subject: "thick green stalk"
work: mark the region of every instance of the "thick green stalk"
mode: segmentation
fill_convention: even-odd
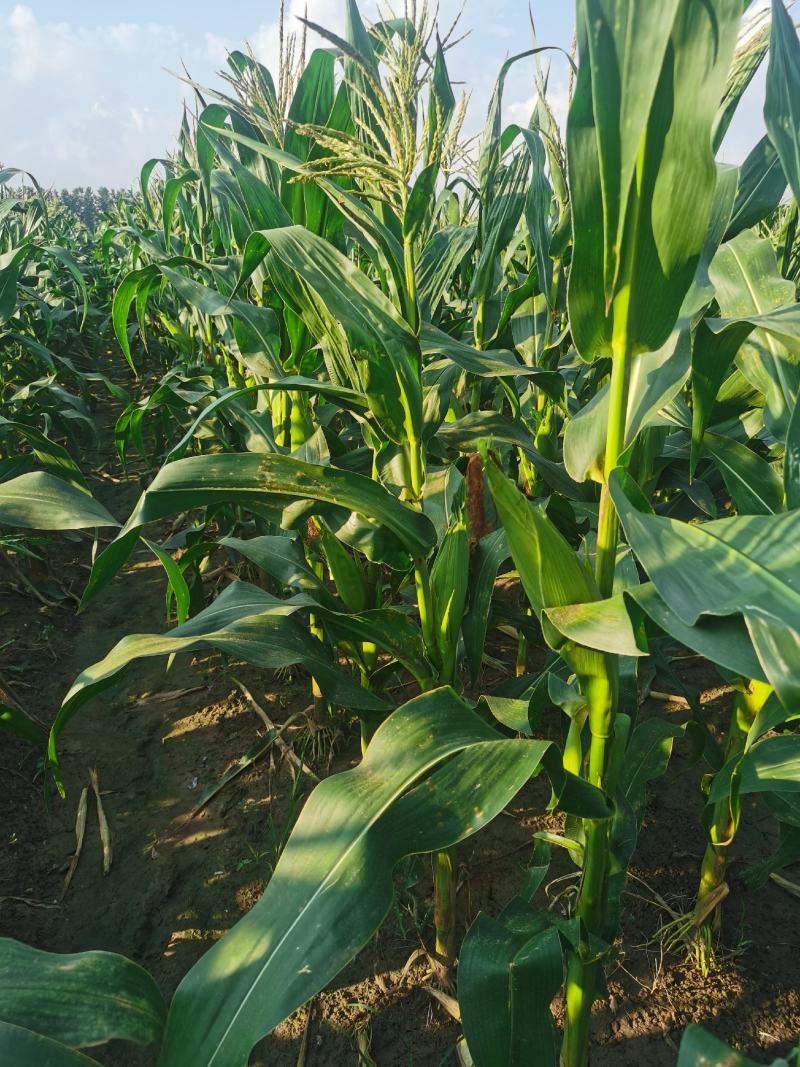
[[[697,901],[701,901],[717,889],[725,879],[730,846],[736,834],[737,821],[728,797],[716,802],[709,831],[709,841],[702,861]],[[772,691],[770,685],[752,679],[744,689],[735,693],[731,719],[724,759],[725,763],[744,754],[748,733],[758,713]],[[718,905],[707,924],[718,930],[721,920],[721,910]]]
[[[604,482],[602,488],[598,523],[595,571],[598,587],[602,597],[608,597],[612,595],[619,526],[617,514],[610,496],[608,478],[612,470],[616,467],[625,447],[631,356],[624,336],[618,337],[615,329],[614,350],[609,400],[609,410],[604,467]]]
[[[329,711],[327,703],[316,679],[312,675],[312,696],[314,721],[320,726],[327,725],[329,718]],[[312,635],[324,643],[324,632],[321,619],[312,611],[309,615],[309,630]],[[321,561],[314,559],[309,552],[307,556],[309,565],[320,580],[324,575],[324,567]]]
[[[455,958],[455,905],[456,889],[454,848],[433,855],[435,928],[436,932],[436,953],[441,959],[445,979]],[[423,558],[414,560],[414,573],[418,608],[423,639],[430,659],[437,669],[437,684],[444,684],[452,680],[441,677],[432,593],[427,561]],[[424,486],[424,455],[421,442],[410,438],[407,447],[408,482],[405,495],[418,506]],[[410,326],[416,331],[419,327],[412,241],[404,238],[404,269],[410,312]]]
[[[454,847],[434,854],[432,858],[433,866],[435,913],[434,920],[436,935],[435,950],[442,963],[443,972],[446,978],[455,956],[456,896],[456,851]]]
[[[629,289],[625,286],[614,302],[613,358],[603,484],[598,525],[595,573],[601,597],[612,595],[619,530],[618,518],[608,488],[608,476],[616,466],[625,446],[631,354],[627,336]],[[591,1010],[595,995],[599,962],[591,959],[588,937],[569,960],[566,987],[566,1016],[562,1056],[563,1067],[584,1067],[588,1064]],[[578,911],[586,932],[602,939],[604,934],[609,852],[608,821],[587,820],[584,825],[586,843]],[[603,788],[614,729],[617,691],[617,660],[605,656],[605,673],[595,677],[587,687],[587,700],[589,707],[590,742],[588,779],[594,785]]]

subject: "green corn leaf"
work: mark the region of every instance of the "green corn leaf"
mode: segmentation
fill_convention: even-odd
[[[703,615],[692,625],[687,625],[667,604],[659,595],[652,582],[646,582],[624,594],[635,602],[660,629],[685,646],[692,649],[709,660],[742,677],[767,681],[766,676],[751,641],[743,619],[737,614],[719,616]]]
[[[610,353],[616,300],[622,300],[616,311],[625,318],[626,344],[634,351],[657,351],[666,341],[675,324],[701,254],[717,179],[711,146],[711,132],[734,47],[741,10],[740,0],[721,0],[701,5],[685,0],[656,4],[615,0],[579,0],[577,22],[580,65],[567,131],[574,245],[568,296],[572,334],[579,352],[589,361],[599,353]]]
[[[284,138],[284,149],[304,162],[318,153],[311,139],[297,131],[297,127],[303,125],[325,125],[330,123],[336,93],[335,78],[335,57],[326,49],[314,49],[297,83],[288,114],[288,121]],[[325,195],[312,183],[291,183],[289,173],[283,173],[281,195],[290,213],[292,222],[306,225],[315,232],[324,232],[326,204]]]
[[[0,1055],[3,1061],[16,1067],[100,1067],[97,1061],[89,1058],[74,1050],[31,1031],[6,1022],[0,1022]]]
[[[324,583],[308,565],[301,540],[287,535],[265,535],[247,539],[232,537],[220,539],[220,545],[238,553],[285,586],[307,594],[335,609],[336,603]]]
[[[143,538],[144,542],[163,567],[167,577],[166,604],[166,615],[169,620],[170,608],[173,596],[175,600],[177,620],[180,625],[188,618],[191,602],[191,594],[182,569],[169,553],[153,542]]]
[[[420,255],[415,271],[419,309],[421,318],[425,321],[432,318],[454,274],[474,246],[477,235],[477,226],[460,226],[450,225],[438,230],[429,238]]]
[[[315,678],[330,700],[355,708],[385,710],[386,704],[381,698],[362,689],[349,673],[334,661],[328,648],[291,617],[298,611],[318,608],[316,601],[305,594],[298,594],[288,600],[280,600],[247,582],[236,582],[226,588],[216,601],[189,620],[165,634],[136,634],[126,636],[101,660],[87,668],[79,675],[64,700],[51,730],[49,748],[51,765],[57,775],[56,740],[66,724],[90,699],[114,685],[120,673],[137,659],[164,656],[210,647],[260,667],[276,669],[300,664]]]
[[[692,437],[690,459],[690,473],[693,475],[701,455],[704,436],[715,403],[721,387],[728,373],[733,360],[750,331],[749,324],[740,323],[720,333],[715,333],[708,327],[707,320],[703,320],[695,331],[692,346]]]
[[[362,385],[384,430],[396,442],[421,439],[422,402],[420,380],[420,357],[417,339],[390,302],[351,261],[326,241],[299,227],[253,233],[247,243],[238,288],[269,252],[273,253],[283,265],[295,271],[318,296],[330,313],[340,320],[351,337],[361,362]]]
[[[784,510],[784,494],[782,480],[769,463],[745,445],[730,438],[706,432],[703,441],[704,447],[718,468],[739,514],[773,514]]]
[[[477,681],[480,670],[488,625],[493,592],[499,567],[509,558],[510,553],[505,532],[502,528],[486,535],[475,547],[470,563],[469,598],[468,611],[463,621],[462,630],[470,673],[473,684]]]
[[[480,411],[471,413],[453,423],[444,423],[437,432],[437,439],[442,441],[447,447],[456,448],[466,453],[473,454],[478,441],[485,439],[501,444],[508,444],[520,449],[547,483],[555,490],[571,500],[583,500],[587,498],[587,490],[571,478],[562,465],[544,456],[533,446],[530,435],[524,428],[497,412]]]
[[[728,74],[725,92],[716,117],[713,133],[713,148],[715,153],[719,151],[741,99],[761,65],[768,51],[770,32],[770,21],[763,18],[763,9],[750,4],[748,0],[742,4],[745,14],[740,28],[736,51]],[[750,14],[746,13],[748,8],[752,8]]]
[[[657,419],[658,413],[675,398],[688,378],[690,370],[690,334],[688,329],[676,329],[663,347],[655,352],[644,353],[632,364],[628,400],[625,447],[634,441],[641,430]],[[567,424],[564,436],[564,461],[568,474],[578,482],[582,482],[589,478],[602,483],[609,408],[609,384],[605,383],[595,395]]]
[[[797,667],[800,650],[800,630],[786,623],[768,610],[749,608],[745,610],[745,619],[756,651],[769,681],[774,688],[785,711],[793,715],[800,707],[800,678]]]
[[[765,885],[773,872],[797,862],[800,858],[800,827],[778,821],[779,842],[776,848],[764,862],[750,867],[743,871],[740,876],[742,880],[749,888],[760,889]],[[772,1067],[788,1067],[787,1061],[778,1061]],[[775,798],[767,794],[765,799],[771,808]]]
[[[738,188],[730,222],[725,237],[726,242],[744,230],[751,228],[771,214],[779,205],[788,184],[777,153],[769,137],[765,135],[751,151],[740,168]]]
[[[280,328],[277,316],[272,309],[237,301],[231,301],[233,333],[244,364],[262,377],[273,380],[283,377],[283,369],[280,359]]]
[[[401,299],[401,306],[406,314],[410,308],[406,288],[403,247],[398,238],[381,220],[369,205],[331,180],[319,176],[316,181],[321,191],[341,212],[355,230],[364,246],[378,252],[391,273],[395,288]]]
[[[312,148],[312,140],[297,132],[296,127],[302,125],[323,125],[329,118],[333,107],[335,88],[334,82],[335,60],[332,54],[324,49],[315,49],[310,56],[295,88],[288,114],[288,121],[284,141],[284,149],[302,161],[307,159]]]
[[[225,407],[244,397],[261,392],[285,392],[316,393],[343,408],[362,415],[367,409],[366,398],[353,390],[315,379],[298,376],[288,376],[276,381],[225,391],[203,409],[180,440],[167,451],[165,459],[176,459],[182,456],[194,438],[199,427],[213,415]]]
[[[354,612],[364,611],[368,606],[368,589],[363,567],[359,559],[346,549],[339,540],[324,527],[320,526],[320,542],[329,571],[337,593],[349,609]]]
[[[800,736],[786,735],[763,739],[752,746],[744,756],[734,756],[714,777],[708,799],[709,806],[732,795],[763,793],[792,794],[800,793]]]
[[[531,158],[532,177],[526,200],[525,213],[529,236],[535,252],[538,276],[538,287],[550,305],[553,273],[553,264],[550,254],[551,239],[550,216],[553,198],[553,191],[547,179],[545,168],[546,154],[542,139],[536,131],[528,129],[520,129],[520,133],[525,143]]]
[[[558,631],[573,642],[611,654],[631,656],[644,655],[649,651],[649,636],[642,628],[643,614],[662,631],[712,662],[743,677],[768,680],[754,648],[744,621],[739,615],[721,616],[702,615],[693,625],[686,624],[661,598],[652,582],[644,582],[608,599],[558,608],[548,608],[545,614]]]
[[[415,240],[423,234],[429,221],[431,207],[435,200],[435,186],[438,173],[438,164],[431,163],[420,171],[415,180],[409,196],[403,221],[403,237],[409,240]]]
[[[183,186],[189,182],[198,180],[199,174],[192,170],[187,170],[178,177],[170,178],[165,182],[162,199],[162,219],[166,252],[169,254],[172,229],[172,221],[177,200]]]
[[[516,487],[500,470],[495,462],[489,460],[485,465],[486,479],[505,529],[509,548],[520,575],[520,579],[533,609],[540,617],[546,608],[587,602],[596,599],[599,595],[593,578],[568,543],[539,506],[531,504]]]
[[[558,753],[547,742],[501,740],[447,687],[420,696],[396,711],[378,729],[359,768],[327,778],[315,790],[301,814],[263,897],[250,912],[195,965],[179,986],[170,1009],[160,1067],[241,1067],[256,1041],[327,984],[370,938],[392,904],[392,869],[403,855],[444,849],[476,831],[496,815],[541,764],[564,785]],[[611,810],[602,802],[597,812]]]
[[[469,538],[464,520],[460,516],[448,528],[438,548],[430,574],[430,584],[433,601],[434,623],[443,678],[448,680],[453,677],[457,649],[468,591],[469,561]]]
[[[719,249],[709,269],[723,321],[706,320],[708,326],[718,331],[739,330],[741,326],[735,320],[743,320],[756,327],[738,351],[737,362],[745,377],[766,396],[767,422],[777,437],[784,438],[800,385],[800,367],[792,357],[781,337],[793,347],[797,344],[798,327],[794,284],[781,276],[773,247],[768,240],[758,238],[752,231],[744,231]]]
[[[20,270],[25,260],[31,253],[31,249],[26,243],[22,246],[0,255],[0,326],[4,325],[14,315],[18,298],[17,289]]]
[[[152,205],[150,193],[150,181],[155,168],[160,164],[166,167],[169,166],[169,161],[162,158],[150,158],[142,167],[140,171],[140,188],[144,205],[148,211],[152,211]]]
[[[510,351],[503,349],[484,350],[476,348],[452,337],[429,323],[423,323],[420,338],[421,351],[426,363],[426,370],[431,368],[429,361],[432,357],[441,356],[450,360],[463,370],[481,377],[495,378],[518,377],[528,377],[556,401],[562,401],[564,392],[564,381],[557,372],[524,365]]]
[[[436,48],[428,104],[427,135],[427,156],[431,159],[437,141],[442,145],[456,107],[456,103],[447,69],[444,49],[437,35]]]
[[[80,469],[64,447],[58,444],[34,427],[0,416],[0,435],[6,431],[13,431],[25,439],[29,443],[34,454],[51,473],[61,478],[75,488],[89,494],[88,486]]]
[[[94,1046],[115,1038],[147,1045],[159,1041],[166,1016],[166,1007],[153,979],[141,967],[122,956],[106,952],[86,952],[74,954],[59,954],[42,951],[12,939],[0,939],[0,1021],[31,1030],[48,1038],[76,1048]]]
[[[506,78],[512,67],[519,61],[553,49],[548,46],[526,50],[510,57],[502,64],[493,88],[481,141],[479,164],[480,200],[483,211],[486,206],[490,209],[497,192],[495,187],[498,172],[505,147],[502,128],[502,101]],[[482,219],[482,242],[485,243],[486,227]],[[555,51],[564,51],[557,47]]]
[[[786,447],[784,459],[784,486],[787,508],[800,508],[800,397],[799,397],[790,420],[786,438]]]
[[[409,556],[425,556],[435,544],[435,531],[428,518],[404,505],[378,483],[366,477],[338,468],[307,463],[294,458],[274,453],[260,455],[249,453],[190,457],[163,466],[118,536],[97,559],[82,599],[84,604],[116,574],[132,550],[143,526],[160,518],[186,510],[220,503],[255,504],[268,503],[287,510],[283,519],[288,526],[302,517],[291,513],[291,506],[311,501],[320,507],[327,505],[362,516],[367,529],[351,525],[350,532],[358,547],[371,558],[403,569]]]
[[[259,230],[291,225],[293,219],[270,186],[255,175],[246,167],[234,164],[232,167],[244,201],[251,230]]]
[[[83,307],[83,312],[80,324],[81,330],[85,324],[89,305],[87,284],[80,266],[69,249],[60,245],[42,245],[41,251],[55,258],[65,267],[72,277],[80,290]]]
[[[800,511],[774,515],[738,516],[695,525],[639,511],[627,496],[622,471],[616,470],[610,480],[611,492],[629,544],[652,580],[660,596],[684,623],[692,625],[705,613],[721,616],[740,613],[749,608],[760,609],[777,616],[787,625],[800,630]]]
[[[495,920],[481,911],[468,931],[459,954],[458,995],[465,1038],[475,1067],[521,1067],[534,1063],[539,1067],[556,1067],[556,1035],[550,1004],[563,983],[564,965],[561,938],[548,913],[534,909],[520,900],[514,900]]]
[[[772,20],[764,111],[764,119],[769,136],[780,158],[781,163],[796,200],[800,201],[800,43],[792,20],[782,0],[772,0]]]
[[[548,607],[545,611],[546,616],[559,632],[575,643],[616,655],[638,657],[648,654],[647,642],[641,626],[641,619],[635,621],[628,598],[621,593],[603,600]]]
[[[22,475],[0,484],[0,524],[42,530],[69,530],[120,525],[106,510],[103,506],[86,492],[49,473],[34,471]]]
[[[600,598],[593,576],[541,508],[530,503],[509,479],[499,469],[493,460],[484,465],[487,482],[508,540],[508,546],[530,605],[539,617],[547,644],[557,652],[578,676],[584,693],[599,693],[614,675],[614,666],[608,662],[606,654],[564,639],[549,622],[545,609],[590,601]]]
[[[429,465],[422,502],[422,510],[432,522],[437,532],[437,544],[441,542],[454,518],[464,483],[464,477],[454,464],[437,470]]]
[[[753,1060],[732,1049],[699,1025],[690,1024],[685,1031],[681,1042],[677,1067],[760,1067]],[[773,1060],[771,1067],[789,1067],[788,1062],[782,1059]]]
[[[483,241],[470,288],[470,297],[479,301],[486,300],[494,291],[498,258],[513,237],[527,201],[530,164],[529,154],[524,151],[518,153],[500,173],[496,194],[486,202],[489,209],[484,211],[482,203],[481,224]]]
[[[19,708],[0,702],[0,731],[5,731],[22,738],[38,748],[46,748],[47,738],[44,730]]]
[[[409,670],[421,684],[428,685],[433,675],[433,670],[429,661],[419,627],[404,613],[392,608],[377,608],[351,614],[331,611],[323,606],[318,612],[324,621],[326,629],[334,639],[344,639],[373,643],[390,654]]]
[[[651,718],[637,724],[631,734],[626,748],[620,776],[619,787],[640,826],[645,813],[648,784],[666,773],[675,740],[682,738],[686,732],[686,727],[657,718]]]

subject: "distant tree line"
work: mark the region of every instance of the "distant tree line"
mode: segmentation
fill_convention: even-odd
[[[47,202],[57,201],[76,216],[90,231],[94,229],[105,211],[112,207],[121,196],[131,196],[130,189],[113,189],[103,186],[96,188],[79,186],[71,189],[64,188],[59,191],[54,189],[39,189],[24,178],[18,185],[0,181],[0,199],[10,196],[23,200],[43,194]],[[4,169],[0,163],[0,174]]]
[[[96,189],[81,186],[71,189],[63,189],[55,194],[64,206],[75,214],[89,230],[93,230],[104,212],[113,206],[117,199],[130,191],[119,189],[112,189],[102,186]]]

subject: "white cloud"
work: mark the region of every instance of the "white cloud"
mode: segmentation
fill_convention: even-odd
[[[80,4],[66,4],[57,0],[12,0],[0,8],[0,162],[30,170],[46,185],[127,185],[134,181],[144,159],[163,156],[175,140],[184,100],[194,107],[193,90],[166,72],[180,72],[182,58],[199,84],[215,84],[214,73],[224,65],[227,52],[249,40],[257,56],[277,74],[279,34],[275,17],[279,0],[266,0],[264,21],[256,25],[247,21],[253,6],[232,0],[221,15],[211,15],[210,4],[197,4],[197,17],[168,23],[167,8],[145,0],[129,19],[113,15],[104,23],[91,23]],[[505,52],[517,51],[530,43],[526,4],[519,0],[495,0],[489,10],[480,0],[469,0],[462,29],[473,29],[467,41],[448,55],[448,65],[458,90],[469,89],[472,95],[466,135],[481,131],[492,86]],[[746,96],[723,150],[729,158],[741,158],[761,134],[762,73]],[[528,122],[535,97],[534,64],[528,59],[513,66],[506,81],[504,121]],[[303,33],[297,17],[307,13],[310,20],[342,33],[345,0],[287,0],[287,32]],[[550,98],[559,121],[564,123],[567,107],[567,68],[563,60],[553,57]],[[558,5],[550,5],[550,29],[541,39],[569,48],[570,21]],[[462,0],[440,0],[440,25],[447,28]],[[366,21],[379,17],[380,0],[359,0]],[[318,35],[309,34],[308,49],[326,45]],[[769,0],[757,0],[756,7],[765,7]],[[45,16],[47,10],[59,13],[54,19]]]
[[[340,35],[344,28],[344,4],[339,0],[296,0],[292,0],[287,7],[285,26],[285,35],[296,34],[299,43],[303,30],[303,24],[298,20],[302,17]],[[279,24],[277,20],[261,24],[250,38],[250,43],[257,58],[269,68],[271,72],[276,73],[278,68],[280,45]],[[368,19],[377,15],[377,5],[374,0],[367,0],[360,5],[363,18]],[[309,47],[313,47],[325,44],[323,38],[312,32],[308,38]]]
[[[130,185],[145,158],[164,155],[180,123],[180,112],[172,85],[177,84],[163,68],[177,69],[181,55],[193,50],[173,27],[154,21],[121,21],[97,25],[83,25],[69,21],[49,21],[37,16],[38,5],[16,4],[0,24],[0,125],[3,131],[2,162],[29,170],[46,185]]]
[[[141,46],[142,31],[142,27],[135,23],[126,22],[115,25],[108,28],[107,35],[110,43],[116,47],[124,51],[131,51],[136,49]]]
[[[205,48],[204,49],[206,56],[213,62],[217,64],[224,64],[228,52],[232,49],[232,45],[223,37],[214,33],[206,32],[204,35]]]
[[[12,61],[9,67],[11,78],[15,81],[24,83],[34,79],[38,67],[41,48],[40,34],[34,13],[29,7],[17,4],[7,19],[11,40]]]
[[[565,129],[569,106],[568,87],[566,83],[559,83],[551,81],[547,89],[547,101],[560,128]],[[530,120],[538,97],[534,94],[522,100],[513,100],[504,107],[504,121],[526,126]]]

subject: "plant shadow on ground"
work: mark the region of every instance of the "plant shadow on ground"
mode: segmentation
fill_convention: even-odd
[[[4,848],[0,854],[0,932],[51,951],[112,950],[130,956],[151,971],[168,998],[182,976],[212,943],[258,900],[280,843],[313,783],[303,775],[292,801],[296,771],[269,754],[239,776],[192,819],[188,818],[199,795],[252,746],[263,726],[216,655],[180,656],[167,674],[162,660],[144,660],[128,671],[122,689],[100,697],[67,726],[60,747],[69,799],[47,799],[21,744],[5,740],[2,760]],[[653,890],[679,911],[692,900],[702,851],[700,773],[679,745],[670,773],[653,787],[626,897],[620,953],[609,979],[609,998],[595,1006],[594,1066],[674,1065],[681,1032],[690,1021],[704,1022],[721,1037],[760,1059],[786,1052],[800,1029],[800,995],[797,990],[797,902],[771,883],[756,896],[735,885],[725,907],[724,958],[705,980],[681,955],[662,956],[658,931],[665,915],[653,901]],[[432,1067],[457,1061],[452,1050],[459,1027],[423,987],[431,980],[423,939],[430,937],[431,885],[426,859],[402,863],[396,876],[397,902],[379,934],[315,1002],[308,1032],[307,1067],[368,1063],[358,1052],[357,1036],[379,1067]],[[79,617],[70,602],[42,609],[27,596],[4,590],[0,645],[12,640],[9,679],[27,707],[48,722],[80,669],[99,658],[125,633],[163,630],[164,577],[142,552],[119,580]],[[558,829],[558,817],[542,815],[548,795],[534,782],[483,832],[460,847],[460,930],[482,909],[495,915],[518,888],[534,829]],[[109,876],[102,875],[99,837],[91,804],[84,851],[68,893],[61,899],[65,867],[74,848],[75,808],[90,767],[97,767],[113,836],[114,860]],[[304,707],[309,701],[308,680],[237,666],[235,671],[277,723]],[[256,1067],[296,1065],[309,1017],[304,1008],[257,1046],[250,1061]],[[729,697],[707,665],[687,667],[685,681],[702,692],[712,730],[727,722]],[[754,804],[747,809],[735,855],[752,862],[769,852],[768,821]],[[67,543],[50,554],[62,582],[79,593],[87,573],[89,547]],[[156,1052],[113,1043],[94,1055],[110,1067],[152,1067]],[[133,475],[129,482],[99,481],[96,495],[116,514],[128,514],[138,489]],[[354,733],[316,767],[320,774],[354,766],[360,753]],[[686,711],[649,702],[642,714],[666,714],[680,721]],[[569,870],[556,855],[550,881]],[[512,648],[492,650],[513,662]]]

